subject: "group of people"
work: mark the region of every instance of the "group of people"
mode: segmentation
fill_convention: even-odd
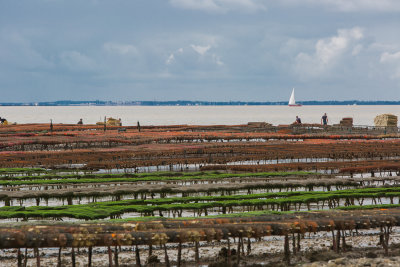
[[[325,114],[321,117],[321,125],[322,125],[326,126],[328,123],[328,118],[327,113],[323,113]],[[292,124],[301,124],[302,122],[301,123],[301,118],[297,116],[296,115],[296,119],[294,123]]]

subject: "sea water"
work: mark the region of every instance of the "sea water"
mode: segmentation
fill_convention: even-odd
[[[93,124],[99,121],[104,121],[104,117],[121,118],[123,125],[136,125],[138,121],[143,125],[174,125],[178,124],[201,125],[225,125],[246,124],[249,122],[267,122],[274,125],[283,124],[289,124],[295,121],[295,117],[299,116],[303,123],[320,123],[322,114],[327,113],[330,124],[337,124],[344,117],[352,117],[355,125],[368,125],[372,127],[375,116],[381,114],[390,113],[400,117],[400,106],[394,105],[358,105],[338,106],[303,106],[299,107],[277,106],[20,106],[16,107],[0,106],[0,117],[5,117],[9,122],[24,123],[49,123],[51,119],[55,123],[73,124],[78,122],[81,117],[85,124]]]

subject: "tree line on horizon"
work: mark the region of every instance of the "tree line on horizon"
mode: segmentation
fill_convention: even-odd
[[[102,106],[111,106],[109,105],[118,106],[219,106],[242,105],[287,105],[288,101],[268,101],[264,102],[242,101],[189,101],[185,100],[167,101],[104,101],[100,100],[88,101],[60,100],[62,101],[42,102],[6,102],[0,103],[1,106],[83,106],[87,105]],[[337,100],[321,101],[315,101],[299,101],[298,103],[305,105],[400,105],[400,101],[371,101],[349,100],[345,100],[341,101]]]

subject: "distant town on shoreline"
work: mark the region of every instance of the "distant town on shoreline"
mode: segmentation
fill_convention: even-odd
[[[184,100],[168,101],[104,101],[100,100],[90,101],[83,101],[61,100],[62,101],[42,102],[6,102],[0,103],[0,106],[232,106],[239,105],[243,106],[247,105],[251,106],[266,105],[279,105],[283,106],[288,105],[287,101],[262,102],[242,101],[188,101]],[[349,100],[343,101],[299,101],[303,105],[400,105],[400,101],[371,101]]]

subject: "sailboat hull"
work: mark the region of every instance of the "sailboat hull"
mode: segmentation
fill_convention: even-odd
[[[292,107],[299,107],[303,105],[299,104],[290,104],[287,106]]]

